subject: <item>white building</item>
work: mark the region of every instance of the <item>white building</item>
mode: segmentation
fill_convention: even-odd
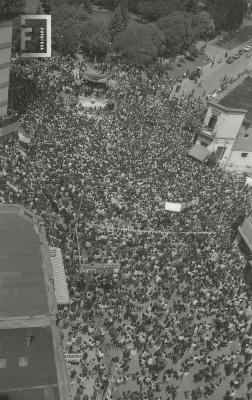
[[[252,77],[247,76],[241,78],[233,84],[226,90],[219,94],[215,100],[211,100],[208,105],[208,109],[204,119],[203,129],[198,136],[194,147],[189,152],[190,155],[202,161],[208,154],[215,153],[216,158],[221,166],[227,170],[241,172],[252,172]]]
[[[12,40],[12,27],[13,21],[2,21],[0,24],[0,116],[3,116],[7,114],[8,98],[9,79],[10,67],[11,54]]]

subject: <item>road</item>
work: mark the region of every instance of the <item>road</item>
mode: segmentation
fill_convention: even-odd
[[[203,72],[201,78],[202,84],[201,88],[197,86],[193,80],[192,82],[189,78],[185,78],[181,84],[181,88],[179,92],[175,92],[175,87],[171,95],[172,96],[180,96],[183,94],[187,96],[194,90],[194,97],[198,97],[202,95],[205,90],[206,94],[211,94],[214,90],[219,88],[221,79],[226,75],[230,78],[237,78],[239,73],[243,73],[247,70],[252,70],[252,51],[248,53],[243,54],[238,60],[236,60],[231,64],[227,64],[225,57],[226,50],[215,46],[213,44],[209,43],[206,48],[205,51],[208,56],[215,60],[214,66],[212,68],[211,63],[203,67]],[[245,46],[244,42],[243,44],[237,47],[228,53],[228,55],[232,55]],[[252,39],[246,43],[252,46]],[[251,59],[246,59],[247,55],[251,55]],[[222,59],[221,63],[217,62]]]

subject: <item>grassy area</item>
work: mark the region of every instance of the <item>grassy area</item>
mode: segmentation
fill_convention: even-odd
[[[250,25],[243,27],[239,32],[238,32],[231,38],[230,39],[225,41],[222,45],[217,42],[213,45],[215,45],[218,47],[225,48],[223,49],[231,50],[236,47],[246,42],[251,39],[252,39],[252,26]]]

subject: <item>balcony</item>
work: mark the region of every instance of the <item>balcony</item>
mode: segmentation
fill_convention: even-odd
[[[202,134],[206,137],[207,137],[212,140],[215,137],[216,133],[213,128],[209,128],[208,126],[204,126],[202,129],[201,134]]]

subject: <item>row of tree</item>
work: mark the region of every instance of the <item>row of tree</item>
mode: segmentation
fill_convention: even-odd
[[[174,56],[183,52],[195,41],[199,39],[207,40],[215,34],[215,21],[219,18],[225,18],[227,26],[237,27],[241,22],[246,8],[243,0],[204,0],[205,9],[198,10],[198,1],[194,0],[136,0],[111,0],[115,9],[109,23],[105,25],[90,18],[91,8],[91,0],[41,0],[42,12],[52,14],[52,45],[54,50],[63,55],[76,53],[79,49],[92,57],[103,57],[109,54],[114,50],[130,62],[147,63],[154,61],[160,55]],[[24,6],[25,0],[0,0],[0,10],[8,17],[19,14]],[[141,23],[129,21],[128,9],[137,4],[138,12],[152,22]],[[19,51],[20,39],[17,31],[14,41]],[[108,0],[103,0],[105,5]],[[221,13],[217,11],[221,9]]]
[[[129,26],[115,37],[113,45],[116,50],[124,57],[132,62],[143,63],[149,63],[155,60],[161,54],[172,56],[179,54],[188,49],[193,42],[200,38],[205,39],[212,36],[215,30],[214,23],[209,14],[204,11],[197,15],[180,11],[176,11],[163,17],[154,23],[149,23],[144,25],[140,25]]]
[[[176,11],[193,12],[202,10],[207,11],[214,20],[215,26],[217,30],[221,29],[226,30],[235,30],[242,24],[243,16],[247,13],[249,1],[245,0],[183,0],[127,0],[129,11],[137,13],[143,18],[150,22],[153,22],[164,16],[171,14]],[[106,8],[113,10],[117,8],[121,0],[69,0],[61,2],[63,8],[66,3],[75,7],[81,7],[86,11],[91,12],[91,7],[92,3],[104,6]],[[25,0],[0,0],[0,19],[7,18],[11,18],[14,16],[19,15],[24,8],[25,4]],[[44,12],[49,14],[54,8],[55,0],[41,0]]]
[[[50,10],[52,17],[52,40],[54,49],[62,54],[74,54],[77,50],[81,50],[92,57],[96,56],[100,57],[105,56],[113,50],[120,54],[124,58],[131,62],[146,63],[154,61],[158,56],[163,54],[173,56],[185,50],[196,40],[201,39],[205,40],[213,36],[215,29],[214,22],[209,13],[205,11],[197,13],[186,11],[174,11],[152,23],[141,24],[136,22],[129,22],[127,6],[127,0],[120,0],[108,24],[106,25],[89,18],[87,11],[84,7],[78,4],[73,5],[66,2],[62,4],[60,0],[50,0],[53,6]]]
[[[128,5],[129,11],[140,15],[149,22],[157,21],[161,17],[172,13],[175,11],[189,11],[194,12],[203,10],[209,12],[214,21],[216,28],[224,30],[236,30],[242,22],[243,16],[247,13],[248,4],[248,0],[168,0],[128,0]],[[118,0],[94,0],[95,4],[100,5],[108,9],[113,10],[118,6]]]

